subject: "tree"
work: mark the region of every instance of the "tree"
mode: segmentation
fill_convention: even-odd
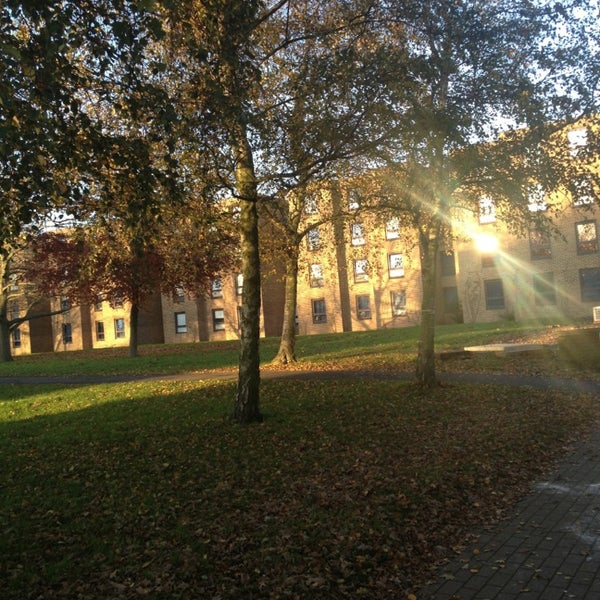
[[[119,72],[122,88],[137,81],[124,79],[122,64],[130,65],[131,73],[154,32],[158,31],[154,17],[138,7],[141,3],[124,0],[97,0],[36,2],[32,0],[6,0],[0,11],[0,65],[3,75],[0,85],[0,252],[3,264],[9,264],[9,252],[25,231],[43,223],[46,214],[79,205],[89,181],[86,176],[107,163],[104,157],[114,140],[107,136],[101,120],[89,118],[96,103],[116,104],[114,87],[109,76]]]
[[[210,171],[216,188],[228,191],[239,203],[238,228],[240,234],[241,270],[243,278],[243,294],[238,384],[234,402],[233,418],[240,423],[248,423],[262,420],[259,398],[260,376],[259,361],[260,311],[260,271],[257,203],[259,195],[252,136],[253,102],[259,81],[258,59],[255,52],[257,31],[286,2],[278,2],[273,5],[259,1],[239,2],[235,0],[219,0],[215,2],[189,1],[164,6],[165,27],[170,45],[172,72],[177,72],[185,112],[191,124],[189,130],[198,140],[198,152],[206,157],[207,162],[214,158]]]
[[[235,239],[223,225],[215,227],[215,216],[198,210],[195,215],[179,216],[173,207],[163,206],[159,226],[145,231],[143,237],[132,237],[130,226],[115,218],[68,229],[42,232],[30,239],[31,260],[24,272],[24,278],[45,295],[67,297],[72,305],[89,305],[105,299],[112,304],[128,302],[130,306],[130,328],[129,355],[134,358],[138,353],[138,314],[149,297],[159,291],[172,296],[178,287],[198,296],[207,293],[211,281],[218,273],[231,267],[235,259],[233,250]],[[194,205],[188,200],[188,209]]]
[[[333,2],[289,3],[287,9],[269,22],[270,36],[279,40],[281,50],[273,55],[265,72],[260,101],[261,117],[260,126],[264,177],[272,191],[270,201],[263,203],[263,212],[280,233],[281,255],[285,264],[285,298],[283,328],[279,350],[275,361],[284,364],[295,361],[295,324],[299,247],[310,229],[333,219],[342,220],[352,215],[337,200],[337,180],[373,167],[385,152],[386,144],[394,138],[394,109],[390,87],[398,85],[402,79],[402,66],[386,59],[391,44],[396,52],[402,41],[383,35],[376,18],[375,2]],[[320,216],[308,225],[305,216],[307,210]]]
[[[527,188],[536,179],[557,185],[560,171],[542,145],[557,128],[593,108],[593,94],[597,92],[597,77],[584,79],[583,49],[588,40],[585,28],[589,25],[597,37],[598,25],[592,21],[582,27],[576,16],[580,2],[548,4],[525,1],[434,0],[427,2],[387,3],[390,33],[399,31],[410,40],[406,62],[411,83],[412,100],[398,116],[400,130],[397,158],[391,168],[401,184],[395,186],[397,210],[405,215],[419,234],[423,296],[421,311],[421,330],[416,370],[417,380],[424,386],[436,385],[434,354],[436,274],[438,252],[453,234],[452,211],[466,200],[464,190],[492,190],[501,202],[510,206],[514,225],[523,224],[532,217],[528,209]],[[587,43],[588,55],[597,59],[597,51]],[[501,132],[505,132],[503,144],[493,144]],[[514,165],[525,162],[528,169],[514,169]],[[478,197],[469,198],[475,211]]]

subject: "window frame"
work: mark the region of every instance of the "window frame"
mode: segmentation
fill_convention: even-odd
[[[593,254],[597,253],[599,248],[598,231],[597,223],[595,219],[589,219],[575,223],[575,237],[577,253],[579,255]],[[593,226],[594,235],[593,239],[587,240],[582,240],[579,230],[580,226]]]
[[[478,218],[479,224],[483,225],[493,223],[495,223],[497,219],[496,214],[496,208],[495,203],[492,197],[488,195],[485,195],[479,198],[478,209]]]
[[[534,229],[529,229],[529,240],[530,260],[540,260],[552,258],[552,250],[551,237],[544,232]]]
[[[327,322],[327,318],[326,303],[324,298],[318,298],[314,299],[311,299],[311,308],[312,320],[313,324],[321,324]],[[321,308],[322,306],[322,310],[317,310],[317,308]]]
[[[309,283],[310,287],[314,288],[323,287],[324,283],[323,271],[323,267],[321,263],[312,263],[309,267]],[[318,273],[314,272],[318,270]]]
[[[223,297],[223,285],[222,278],[219,276],[212,279],[211,284],[211,298],[216,299]]]
[[[104,322],[102,321],[97,321],[99,320],[95,321],[95,328],[94,326],[96,341],[102,342],[100,341],[105,341],[105,333]]]
[[[73,330],[71,322],[63,322],[61,328],[61,337],[63,345],[72,344],[73,342]]]
[[[366,241],[365,232],[365,228],[363,223],[353,223],[350,225],[351,245],[354,246],[361,246],[365,245]]]
[[[370,300],[371,299],[369,294],[357,294],[355,298],[356,304],[356,312],[358,320],[370,320],[372,317],[371,305]],[[366,300],[366,305],[361,307],[361,302],[365,302]]]
[[[187,315],[185,311],[179,311],[174,313],[175,333],[180,334],[188,333],[187,319]],[[183,322],[180,321],[183,316]]]
[[[390,303],[391,307],[392,317],[403,316],[407,316],[407,298],[406,289],[400,290],[390,290]],[[400,302],[396,301],[399,298]]]
[[[216,308],[212,310],[212,316],[213,332],[222,331],[226,330],[225,314],[225,310],[222,308]],[[222,316],[218,316],[219,312]]]
[[[501,278],[490,279],[484,280],[484,297],[486,310],[502,310],[506,308],[506,301],[503,282]],[[497,286],[499,286],[499,292],[501,293],[492,294],[492,286]]]
[[[393,252],[388,254],[388,268],[389,278],[401,278],[405,276],[404,259],[404,253]],[[400,258],[400,266],[393,266],[393,260],[396,256]]]
[[[22,346],[22,338],[21,329],[18,327],[11,331],[11,343],[13,348],[21,348]]]
[[[353,260],[353,265],[354,283],[363,283],[369,281],[369,262],[367,258],[363,258]]]
[[[115,339],[122,339],[126,338],[126,332],[125,319],[122,317],[118,317],[114,319],[114,333]],[[119,326],[122,324],[122,327]]]
[[[313,227],[308,230],[306,234],[307,246],[308,251],[313,252],[320,250],[322,245],[320,231],[319,227]]]
[[[600,300],[600,267],[590,267],[588,268],[583,268],[579,269],[579,275],[581,299],[582,302],[596,302]],[[596,280],[591,288],[592,289],[587,289],[584,280],[589,273]]]
[[[400,238],[400,220],[398,216],[393,216],[388,219],[385,223],[385,240],[395,240]],[[395,225],[389,225],[393,223]]]

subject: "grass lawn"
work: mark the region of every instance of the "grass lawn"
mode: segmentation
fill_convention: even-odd
[[[12,363],[0,363],[0,376],[75,375],[170,374],[192,371],[223,369],[236,369],[238,358],[238,341],[223,342],[204,342],[192,344],[150,345],[140,347],[140,356],[130,359],[126,348],[36,354],[31,356],[16,357]],[[299,336],[297,342],[298,368],[366,368],[370,369],[411,368],[416,355],[418,327],[407,328],[307,336]],[[521,323],[507,322],[471,325],[446,325],[436,327],[436,346],[438,350],[453,349],[496,341],[517,339],[545,329],[547,325],[534,321]],[[268,338],[261,341],[261,358],[264,367],[276,356],[279,338]]]
[[[596,398],[560,393],[497,387],[491,385],[442,387],[426,393],[407,382],[339,381],[263,381],[261,400],[265,423],[241,428],[227,420],[234,392],[233,382],[180,381],[72,386],[0,385],[0,596],[8,600],[30,598],[209,598],[220,599],[281,598],[402,598],[422,585],[430,570],[482,524],[494,522],[565,449],[599,420]],[[328,356],[323,362],[354,363],[360,350],[372,357],[399,355],[399,346],[390,335],[407,336],[401,347],[413,352],[415,339],[398,330],[371,337],[361,334],[300,341],[301,360],[317,365],[317,354]],[[50,374],[58,360],[35,358],[14,362],[16,370],[29,361]],[[154,353],[154,369],[161,373],[162,355]],[[214,347],[214,354],[231,352],[227,345]],[[213,358],[214,369],[230,360]],[[457,328],[447,344],[456,344]]]

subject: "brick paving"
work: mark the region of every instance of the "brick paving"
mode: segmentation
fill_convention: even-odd
[[[538,482],[533,486],[532,493],[517,504],[511,516],[493,529],[482,533],[473,545],[438,571],[435,581],[416,594],[418,600],[556,600],[570,599],[583,600],[600,598],[600,431],[580,444],[575,451],[563,460],[558,469],[545,481]]]

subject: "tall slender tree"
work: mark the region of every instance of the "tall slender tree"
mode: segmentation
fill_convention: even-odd
[[[400,184],[395,186],[397,209],[407,215],[419,235],[423,295],[420,339],[416,371],[417,380],[424,386],[436,385],[434,353],[436,274],[438,252],[451,234],[453,209],[466,198],[457,194],[460,189],[493,189],[499,202],[510,205],[513,224],[524,223],[530,217],[526,189],[535,178],[557,186],[560,170],[547,159],[552,155],[542,148],[557,128],[593,109],[597,103],[598,77],[586,63],[597,65],[598,23],[578,0],[560,3],[496,0],[433,0],[425,2],[409,0],[401,3],[386,2],[390,35],[398,31],[410,41],[403,56],[411,82],[412,98],[399,115],[397,154],[392,170]],[[502,132],[505,142],[501,153],[493,143]],[[525,162],[528,169],[515,169],[514,165]]]

